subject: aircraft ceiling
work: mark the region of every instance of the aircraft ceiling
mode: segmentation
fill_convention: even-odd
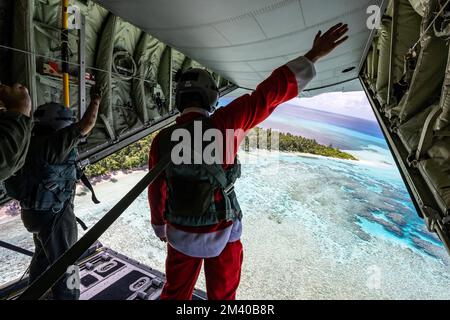
[[[150,1],[142,0],[96,0],[103,6],[112,12],[215,71],[243,88],[253,89],[270,74],[272,70],[308,51],[318,30],[324,31],[338,22],[348,23],[350,28],[350,39],[324,60],[316,63],[317,76],[307,89],[313,89],[331,86],[330,91],[334,88],[345,91],[354,90],[354,82],[349,82],[349,86],[340,83],[357,78],[365,56],[367,47],[371,40],[373,31],[367,28],[366,23],[369,16],[366,12],[369,5],[385,6],[384,0],[188,0],[154,0]],[[355,67],[345,74],[341,71]]]

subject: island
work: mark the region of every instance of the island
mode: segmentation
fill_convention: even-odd
[[[138,141],[105,158],[94,164],[89,165],[85,170],[87,177],[96,177],[107,174],[112,171],[140,169],[148,165],[148,156],[151,143],[156,134],[154,133],[149,136]],[[286,152],[294,152],[310,154],[334,158],[349,160],[359,160],[352,155],[336,148],[331,145],[327,146],[319,143],[314,139],[310,139],[288,133],[283,133],[279,132],[279,151]],[[257,141],[265,140],[267,136],[267,143],[256,143],[256,148],[271,150],[271,140],[272,129],[255,128],[245,140],[242,147],[246,151],[250,151],[252,135],[258,137]]]

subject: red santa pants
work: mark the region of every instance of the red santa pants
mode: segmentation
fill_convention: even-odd
[[[166,261],[166,282],[161,295],[161,300],[191,300],[193,291],[200,272],[203,260],[206,280],[206,285],[207,295],[209,300],[234,300],[240,280],[243,257],[243,247],[241,241],[239,241],[229,243],[218,257],[210,258],[196,258],[188,256],[180,252],[168,245],[168,253]]]

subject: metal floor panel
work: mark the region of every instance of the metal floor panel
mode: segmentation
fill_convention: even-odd
[[[155,300],[159,299],[165,280],[164,274],[116,252],[108,248],[102,247],[96,253],[85,260],[80,265],[80,277],[81,281],[80,288],[81,293],[80,300]],[[206,300],[206,294],[198,289],[194,291],[193,299],[200,300]]]
[[[165,275],[162,273],[125,256],[115,251],[105,247],[100,247],[97,245],[90,254],[79,263],[80,271],[80,300],[158,300],[160,296],[165,280]],[[5,299],[15,299],[26,289],[28,280],[26,276],[22,281],[14,281],[0,288],[0,300]],[[193,294],[193,300],[206,300],[206,293],[196,289]]]

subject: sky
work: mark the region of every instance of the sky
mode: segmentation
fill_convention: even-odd
[[[376,122],[376,119],[372,111],[371,107],[365,94],[363,91],[355,91],[351,92],[334,92],[326,93],[309,98],[295,98],[287,102],[280,107],[285,108],[288,104],[290,107],[299,106],[311,109],[344,115]],[[224,106],[233,100],[233,98],[222,98],[220,102],[220,106]]]
[[[287,132],[307,138],[314,139],[320,143],[326,145],[332,145],[343,150],[354,150],[359,151],[370,146],[387,149],[387,145],[368,100],[363,91],[356,91],[352,92],[336,92],[326,93],[309,98],[296,98],[280,105],[276,109],[269,118],[259,125],[260,127],[275,129],[287,133]],[[233,100],[229,98],[220,100],[221,107]]]
[[[376,122],[376,120],[371,107],[365,94],[363,91],[356,91],[352,92],[334,92],[322,94],[311,98],[296,98],[288,102],[291,105],[297,105],[308,108],[323,111],[349,116]]]

